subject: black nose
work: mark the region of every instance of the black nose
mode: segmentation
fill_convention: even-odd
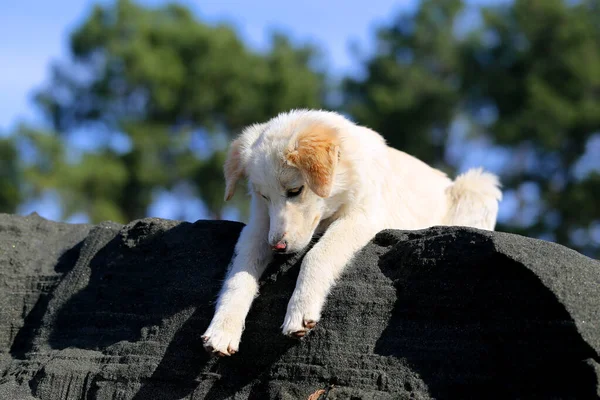
[[[272,250],[276,252],[285,252],[287,248],[287,243],[285,240],[281,240],[274,245],[272,245]]]

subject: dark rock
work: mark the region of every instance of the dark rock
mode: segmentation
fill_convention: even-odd
[[[329,297],[320,325],[301,342],[284,337],[279,331],[303,255],[279,259],[266,271],[260,293],[249,315],[238,355],[226,359],[211,358],[204,352],[200,338],[212,316],[214,302],[242,224],[222,221],[200,221],[194,224],[148,218],[128,224],[72,225],[49,222],[37,216],[0,216],[0,399],[305,399],[322,389],[321,399],[592,399],[600,397],[600,263],[559,245],[508,234],[455,227],[437,227],[420,231],[383,231],[355,259]]]

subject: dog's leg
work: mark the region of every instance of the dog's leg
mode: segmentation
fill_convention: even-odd
[[[242,231],[236,245],[234,258],[225,280],[217,302],[215,314],[207,330],[202,337],[206,350],[221,356],[227,356],[237,352],[246,317],[254,298],[258,292],[258,280],[264,271],[272,256],[267,240],[269,225],[268,214],[264,204],[253,196],[252,203],[251,218],[248,224]]]
[[[303,261],[295,289],[287,308],[287,313],[282,328],[284,334],[299,337],[303,336],[316,325],[320,318],[322,308],[326,300],[327,295],[344,268],[357,251],[361,249],[380,229],[379,224],[369,221],[365,214],[357,212],[341,218],[332,223],[316,245],[308,252]]]

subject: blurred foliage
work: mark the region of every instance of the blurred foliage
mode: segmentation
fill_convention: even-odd
[[[424,0],[414,14],[401,14],[392,25],[381,28],[376,37],[376,53],[364,62],[365,77],[358,79],[347,78],[343,84],[347,110],[357,121],[383,134],[389,144],[429,162],[444,170],[449,170],[444,159],[445,142],[451,122],[461,100],[460,80],[462,75],[461,48],[453,33],[454,23],[462,8],[461,0],[450,0],[444,1]]]
[[[481,10],[482,22],[466,33],[459,34],[466,6],[459,0],[423,0],[415,13],[400,15],[394,23],[377,31],[376,54],[364,61],[364,77],[345,79],[346,109],[360,121],[383,133],[389,143],[453,173],[459,166],[448,157],[452,125],[458,121],[466,122],[467,140],[487,140],[489,153],[510,154],[500,171],[505,193],[519,201],[518,210],[507,220],[500,223],[497,229],[556,240],[595,257],[600,256],[600,204],[597,199],[600,192],[600,153],[590,142],[600,134],[600,1],[522,0]],[[577,174],[577,169],[584,160],[597,169]]]
[[[323,75],[311,69],[317,55],[315,48],[294,46],[282,35],[274,34],[269,52],[261,53],[249,50],[231,27],[204,25],[187,8],[172,4],[156,9],[142,7],[128,0],[121,0],[110,6],[96,6],[90,16],[70,36],[71,58],[65,62],[53,66],[49,84],[36,94],[36,100],[50,124],[51,132],[32,132],[32,128],[22,128],[32,147],[51,158],[46,166],[36,162],[28,173],[38,190],[57,189],[64,200],[65,217],[83,211],[95,222],[108,219],[124,222],[145,216],[155,194],[161,189],[201,197],[213,217],[219,218],[222,213],[224,185],[222,177],[223,152],[229,139],[247,125],[293,107],[321,107]],[[77,154],[71,143],[82,141],[94,150]],[[245,201],[240,198],[237,205],[243,208]]]
[[[247,124],[266,120],[281,111],[302,107],[319,108],[328,106],[323,99],[332,92],[324,72],[318,69],[319,55],[314,47],[293,45],[284,35],[273,34],[271,47],[263,53],[249,49],[231,26],[202,24],[188,9],[174,4],[152,9],[124,0],[97,7],[70,36],[70,58],[53,66],[49,83],[36,94],[36,103],[49,121],[44,130],[22,125],[10,140],[0,141],[2,156],[0,208],[13,211],[18,203],[51,189],[60,193],[65,216],[84,211],[95,222],[106,219],[124,222],[144,216],[160,191],[169,191],[177,196],[201,199],[214,219],[224,215],[222,166],[227,142]],[[500,221],[499,229],[557,241],[594,257],[600,256],[600,103],[600,0],[516,0],[492,7],[474,8],[459,0],[422,0],[413,12],[401,14],[378,30],[375,40],[375,51],[357,62],[362,72],[343,79],[341,110],[360,123],[381,132],[391,144],[453,174],[463,169],[475,143],[501,162],[493,164],[501,176],[507,201],[516,207]],[[16,148],[25,148],[32,156],[20,164]],[[246,210],[245,196],[236,196],[234,206]]]
[[[0,137],[0,212],[7,212],[11,213],[15,212],[22,199],[21,192],[19,185],[22,180],[21,171],[17,150],[15,142],[12,138],[4,138]]]
[[[521,0],[511,7],[484,10],[484,27],[471,37],[466,49],[465,81],[473,104],[482,103],[492,105],[498,117],[487,129],[497,143],[512,149],[515,156],[502,177],[506,187],[517,190],[532,184],[539,190],[540,201],[536,205],[536,220],[522,227],[516,217],[508,221],[500,228],[509,229],[511,225],[532,236],[551,234],[550,238],[577,248],[582,251],[599,256],[600,244],[591,235],[591,227],[600,227],[600,204],[597,197],[600,192],[600,180],[597,173],[589,173],[579,177],[575,170],[593,134],[600,133],[600,1],[594,0],[571,2],[559,0]],[[596,167],[600,159],[600,154],[595,154]]]

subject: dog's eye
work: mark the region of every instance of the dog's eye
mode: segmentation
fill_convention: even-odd
[[[262,194],[259,195],[265,199],[265,200],[269,200],[270,199],[266,196]]]
[[[300,187],[288,190],[287,193],[287,197],[290,198],[298,196],[302,191],[303,190],[303,186],[300,186]]]

